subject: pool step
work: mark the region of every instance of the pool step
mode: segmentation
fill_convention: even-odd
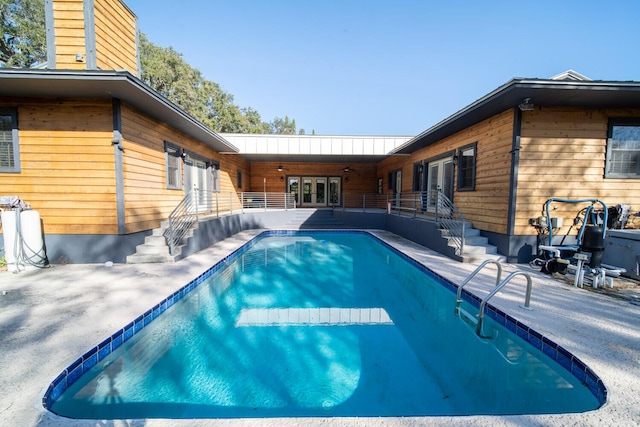
[[[347,226],[342,222],[333,217],[333,211],[330,209],[307,209],[301,208],[295,210],[295,214],[285,225],[286,228],[308,229],[326,229],[347,228]]]

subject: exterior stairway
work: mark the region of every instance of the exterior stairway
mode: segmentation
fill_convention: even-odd
[[[506,257],[498,254],[497,247],[488,243],[488,238],[480,235],[480,230],[473,228],[472,223],[468,221],[465,222],[464,237],[464,248],[462,256],[464,262],[474,263],[483,261],[487,259],[494,259],[502,262],[506,262]],[[442,238],[447,240],[450,247],[456,247],[449,236],[447,230],[441,229]]]
[[[327,229],[346,228],[346,225],[333,217],[333,211],[329,209],[308,209],[300,208],[295,210],[295,213],[292,219],[285,224],[285,228],[292,229]]]
[[[176,247],[174,255],[169,254],[169,247],[164,236],[164,232],[168,227],[168,221],[163,221],[160,228],[154,229],[151,235],[145,237],[145,243],[136,247],[136,253],[126,257],[126,264],[147,263],[158,263],[175,262],[180,257],[182,245]],[[193,236],[193,228],[188,231],[183,239],[184,244],[189,237]],[[198,224],[194,224],[196,227]]]

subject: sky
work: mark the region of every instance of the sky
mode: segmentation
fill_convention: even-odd
[[[417,135],[514,78],[548,78],[572,69],[594,80],[640,80],[640,0],[537,0],[533,1],[495,0],[124,0],[137,16],[139,29],[156,45],[174,48],[192,66],[233,96],[237,106],[257,109],[263,121],[270,122],[276,117],[296,119],[297,128],[320,135]]]

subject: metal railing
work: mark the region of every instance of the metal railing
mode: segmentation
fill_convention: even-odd
[[[237,193],[233,192],[225,193],[218,192],[214,193],[195,188],[187,194],[170,214],[168,220],[168,227],[163,234],[166,240],[171,255],[175,255],[175,248],[181,243],[185,236],[194,226],[201,216],[216,216],[256,209],[265,210],[272,209],[281,210],[296,209],[295,195],[288,193],[267,193],[263,192],[245,193]]]
[[[183,198],[183,199],[170,214],[168,219],[169,225],[163,234],[169,247],[169,251],[171,255],[175,255],[175,248],[182,240],[186,234],[198,220],[198,211],[199,191],[195,188]]]
[[[435,221],[444,231],[450,242],[454,245],[456,254],[462,256],[464,248],[466,220],[463,214],[441,190],[388,194],[344,194],[342,198],[343,202],[341,208],[345,210],[360,210],[364,211],[379,210],[386,210],[388,214],[407,215],[415,218],[420,217]]]
[[[198,220],[200,216],[217,216],[250,210],[285,210],[297,208],[296,195],[289,193],[249,192],[239,193],[232,192],[226,193],[204,191],[194,188],[178,205],[169,216],[169,225],[164,235],[172,255],[186,234]],[[327,205],[333,208],[368,211],[384,211],[389,214],[406,215],[414,217],[420,216],[436,222],[455,247],[456,254],[462,255],[464,247],[465,217],[441,191],[437,191],[388,194],[343,194],[341,203]]]
[[[435,214],[436,222],[445,232],[450,241],[455,245],[457,255],[462,256],[464,251],[466,221],[464,216],[460,210],[455,206],[451,200],[444,195],[442,191],[438,190],[436,193],[437,197],[436,209]]]

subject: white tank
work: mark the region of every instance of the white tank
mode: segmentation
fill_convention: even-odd
[[[5,257],[7,262],[8,270],[13,272],[28,269],[34,269],[46,266],[46,259],[40,215],[36,210],[8,210],[2,212],[2,221],[5,251]],[[18,218],[17,212],[21,212]]]

